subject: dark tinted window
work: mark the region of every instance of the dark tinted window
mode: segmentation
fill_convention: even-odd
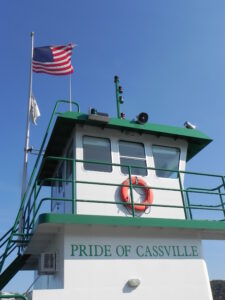
[[[111,150],[110,141],[109,139],[93,137],[88,136],[84,136],[83,139],[83,159],[87,161],[92,161],[108,163],[112,164],[111,155]],[[92,163],[88,163],[84,162],[84,168],[87,170],[106,172],[111,172],[112,170],[112,166],[110,165],[98,164]]]

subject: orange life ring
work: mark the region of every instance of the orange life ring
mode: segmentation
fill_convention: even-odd
[[[133,176],[131,177],[132,185],[143,187],[145,191],[146,196],[144,201],[141,204],[143,205],[135,204],[134,207],[135,211],[138,211],[143,212],[149,207],[148,205],[153,203],[153,192],[149,187],[144,180],[135,176]],[[123,202],[127,203],[129,202],[130,204],[130,197],[128,194],[129,184],[129,178],[122,182],[121,190],[120,188],[120,194]],[[129,207],[132,208],[132,204],[129,205]]]

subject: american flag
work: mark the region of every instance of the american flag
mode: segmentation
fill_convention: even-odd
[[[33,72],[39,73],[43,73],[51,75],[67,75],[73,73],[74,70],[71,64],[71,60],[72,50],[74,46],[74,45],[70,44],[68,45],[50,46],[38,47],[34,48],[32,64],[32,68]]]

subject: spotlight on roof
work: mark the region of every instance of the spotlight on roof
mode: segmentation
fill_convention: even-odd
[[[141,124],[145,124],[148,120],[148,114],[144,112],[141,112],[137,117],[137,122]]]
[[[138,287],[139,286],[141,282],[140,279],[136,278],[132,279],[129,279],[128,282],[127,281],[129,287],[134,288]]]
[[[196,125],[193,124],[188,121],[187,120],[184,124],[185,127],[189,129],[196,129]]]
[[[89,108],[89,112],[88,119],[91,120],[101,122],[108,123],[109,121],[109,115],[107,113],[99,112],[94,108]]]

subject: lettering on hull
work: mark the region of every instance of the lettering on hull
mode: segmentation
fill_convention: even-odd
[[[163,259],[174,258],[178,259],[197,258],[201,258],[200,248],[196,245],[172,245],[156,244],[138,245],[120,244],[116,245],[108,244],[71,244],[70,257],[75,258],[132,258],[149,259],[154,258]]]

